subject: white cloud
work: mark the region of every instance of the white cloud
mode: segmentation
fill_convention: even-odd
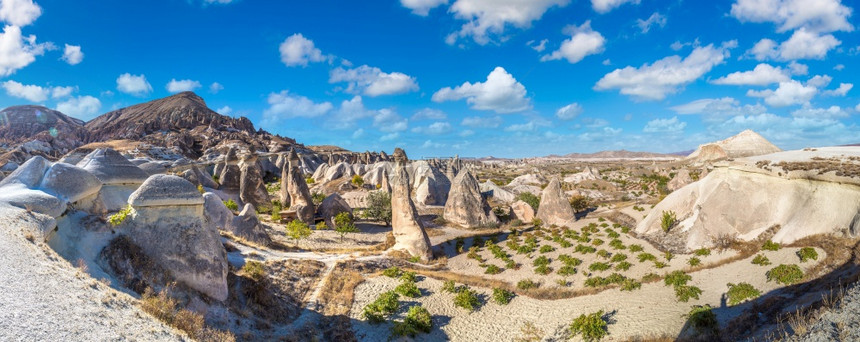
[[[450,123],[446,122],[435,122],[427,126],[416,127],[412,129],[412,132],[416,133],[434,135],[444,134],[450,132],[452,127],[451,127]]]
[[[681,133],[686,126],[686,122],[680,121],[676,116],[669,119],[656,119],[649,121],[643,129],[643,132],[650,133]]]
[[[845,66],[844,64],[838,64],[834,66],[833,69],[837,71],[840,71],[844,70]]]
[[[602,129],[595,131],[583,133],[578,136],[579,140],[584,141],[599,141],[603,140],[617,136],[622,132],[622,128],[603,127]]]
[[[213,82],[209,87],[209,92],[213,94],[217,94],[219,92],[224,89],[224,86],[221,84],[217,82]]]
[[[622,94],[629,95],[645,100],[663,100],[667,94],[672,94],[678,92],[680,87],[692,82],[711,70],[714,66],[722,63],[729,55],[728,49],[736,46],[736,41],[726,42],[722,47],[715,47],[711,44],[703,47],[697,47],[688,56],[682,59],[678,55],[666,57],[651,64],[645,64],[638,68],[629,66],[622,69],[617,69],[607,74],[596,83],[594,89],[599,90],[619,89]]]
[[[540,43],[535,43],[535,41],[533,40],[527,42],[526,45],[538,52],[540,52],[544,51],[548,42],[548,39],[544,39],[539,42]]]
[[[401,5],[412,10],[412,13],[421,16],[427,16],[430,10],[436,7],[447,4],[449,0],[400,0]]]
[[[582,119],[582,121],[586,126],[588,128],[598,128],[607,126],[611,123],[610,122],[604,119],[600,118],[593,118],[587,117]]]
[[[306,66],[312,62],[332,62],[333,56],[322,54],[321,50],[315,47],[314,42],[306,38],[302,34],[298,33],[292,35],[284,40],[279,47],[282,62],[288,66]]]
[[[798,63],[795,61],[791,61],[788,66],[791,71],[792,75],[804,75],[808,74],[808,66],[804,64]]]
[[[83,53],[80,46],[65,44],[64,52],[62,58],[62,60],[71,65],[75,65],[81,63],[84,57]]]
[[[840,0],[738,0],[732,7],[730,14],[742,22],[772,22],[778,26],[777,31],[784,32],[795,29],[803,28],[816,32],[853,31],[853,26],[846,20],[851,14],[851,9],[842,5]]]
[[[56,110],[68,115],[84,120],[90,119],[94,117],[98,114],[101,107],[101,102],[97,98],[87,95],[83,96],[73,97],[64,102],[57,104]]]
[[[269,107],[263,111],[263,121],[272,124],[278,124],[280,120],[285,119],[300,117],[312,118],[321,116],[328,113],[333,109],[333,105],[329,102],[316,103],[304,96],[290,94],[288,91],[284,90],[278,93],[269,93],[267,100]]]
[[[363,137],[365,132],[363,128],[359,128],[353,132],[352,137],[353,139],[357,139]]]
[[[377,111],[373,114],[373,126],[384,132],[394,132],[405,131],[408,127],[408,120],[404,118],[391,109],[384,108]]]
[[[230,115],[233,111],[233,109],[229,106],[225,106],[216,110],[217,113],[224,115]]]
[[[425,108],[416,112],[411,118],[411,120],[426,120],[430,119],[437,120],[442,120],[447,119],[447,115],[443,112],[441,110],[429,108]]]
[[[350,93],[361,93],[370,96],[390,95],[404,93],[412,91],[417,91],[419,87],[414,77],[398,72],[387,73],[383,72],[379,68],[364,65],[353,69],[346,69],[339,67],[331,71],[329,81],[330,83],[347,82],[348,84],[346,91]]]
[[[475,128],[497,128],[502,124],[503,120],[500,116],[488,117],[480,117],[474,116],[472,117],[465,117],[462,121],[460,125]]]
[[[381,138],[380,136],[380,141],[388,141],[393,140],[399,138],[400,135],[399,132],[394,132],[382,136]]]
[[[828,75],[817,75],[807,80],[806,85],[814,87],[819,89],[825,87],[831,83],[832,79],[833,78]]]
[[[570,120],[575,118],[583,112],[582,106],[577,103],[572,103],[560,108],[556,112],[556,117],[562,120]]]
[[[12,25],[20,27],[26,26],[34,22],[42,13],[41,8],[31,0],[2,0],[0,3],[0,20]]]
[[[53,48],[53,44],[49,43],[36,43],[36,35],[22,36],[20,27],[14,26],[5,26],[4,31],[0,36],[0,77],[8,76],[25,67],[35,61],[35,57],[43,55],[45,51]]]
[[[856,107],[855,105],[855,111],[856,111],[860,112],[860,105],[859,103]]]
[[[814,86],[808,85],[804,85],[794,79],[786,82],[780,82],[779,87],[775,90],[764,90],[760,91],[750,90],[747,92],[747,96],[764,98],[766,104],[776,107],[781,107],[807,103],[818,93],[818,89]]]
[[[698,114],[702,115],[702,120],[709,123],[720,122],[724,121],[726,118],[734,116],[753,116],[762,114],[767,112],[767,108],[760,104],[748,105],[740,105],[740,102],[730,96],[716,99],[703,99],[697,100],[684,104],[669,108],[679,114],[687,115],[690,114]]]
[[[596,12],[601,13],[606,13],[617,7],[627,3],[639,4],[640,0],[591,0],[592,7]]]
[[[742,72],[735,72],[715,80],[711,83],[723,85],[753,85],[762,86],[787,81],[790,79],[789,72],[778,67],[774,67],[768,64],[763,63],[757,65],[753,70]]]
[[[753,48],[748,51],[755,59],[760,60],[772,59],[779,60],[816,59],[824,59],[829,51],[842,43],[831,34],[821,34],[801,28],[795,31],[790,38],[777,46],[775,41],[768,39],[763,39],[756,43]]]
[[[838,106],[832,106],[828,108],[814,108],[810,106],[803,106],[805,107],[796,110],[791,113],[793,117],[825,118],[842,118],[849,117],[850,114]]]
[[[55,99],[62,98],[69,96],[74,92],[75,88],[70,86],[67,86],[63,87],[55,87],[51,88],[51,97]]]
[[[69,96],[74,90],[74,88],[69,86],[63,87],[43,87],[35,85],[27,85],[11,80],[9,80],[2,83],[2,87],[9,96],[25,99],[31,102],[38,103],[46,101],[49,96],[56,99]]]
[[[571,38],[564,40],[559,49],[551,53],[541,57],[541,61],[556,60],[564,58],[571,63],[576,63],[582,60],[585,56],[600,53],[604,51],[605,39],[600,33],[592,30],[590,26],[590,21],[587,21],[578,27],[571,25],[567,26],[564,30],[565,34],[571,35]]]
[[[182,80],[171,79],[166,86],[167,91],[173,93],[183,92],[188,91],[192,91],[197,88],[201,87],[200,81],[192,80],[188,79]]]
[[[637,25],[640,29],[642,33],[648,33],[652,27],[656,25],[662,28],[665,27],[667,21],[667,17],[663,15],[658,12],[654,12],[647,20],[637,19]]]
[[[510,25],[521,29],[530,27],[532,22],[542,17],[544,13],[554,6],[565,7],[571,0],[509,0],[502,2],[495,0],[458,0],[449,8],[449,12],[454,14],[455,18],[467,21],[458,32],[451,33],[446,39],[446,43],[453,46],[459,38],[471,37],[477,44],[484,45],[491,41],[491,36],[502,36],[506,28]]]
[[[466,137],[474,135],[475,132],[472,130],[467,129],[462,131],[458,134],[461,137]]]
[[[831,90],[827,90],[822,93],[822,95],[826,96],[830,96],[841,97],[846,96],[847,92],[849,91],[853,88],[853,84],[849,83],[840,83],[840,86],[836,89]]]
[[[432,100],[436,102],[453,101],[465,98],[474,110],[492,110],[498,113],[508,113],[519,112],[531,109],[530,98],[526,97],[526,88],[502,67],[496,67],[487,77],[487,81],[473,83],[465,82],[461,85],[454,88],[445,87],[433,94]]]
[[[516,124],[505,127],[504,131],[509,132],[529,132],[537,130],[540,127],[546,127],[551,125],[551,122],[541,118],[536,118],[522,124]]]
[[[139,75],[133,75],[129,73],[124,73],[118,77],[116,81],[118,91],[136,96],[142,96],[147,94],[153,90],[151,86],[143,74]]]

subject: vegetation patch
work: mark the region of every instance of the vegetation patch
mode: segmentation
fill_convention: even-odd
[[[431,316],[427,310],[427,309],[419,305],[417,306],[410,307],[403,322],[395,322],[391,329],[391,333],[392,337],[401,337],[405,336],[414,337],[421,333],[430,333],[432,326]]]
[[[379,295],[375,301],[365,306],[362,313],[363,317],[371,323],[373,324],[377,324],[385,321],[385,317],[392,315],[399,309],[399,295],[394,291],[388,291]]]
[[[729,290],[727,293],[728,303],[730,305],[735,305],[743,302],[749,299],[754,299],[761,296],[761,292],[753,286],[751,284],[742,282],[743,283],[734,284],[730,283],[728,284]]]
[[[767,257],[761,254],[759,254],[755,256],[751,262],[753,264],[762,266],[766,266],[771,264],[771,263]]]
[[[814,248],[810,247],[802,247],[797,253],[798,257],[800,258],[801,262],[805,262],[811,260],[817,260],[818,258],[818,254]]]
[[[798,265],[788,265],[782,264],[775,267],[768,271],[766,275],[768,281],[775,281],[778,283],[786,285],[791,285],[796,283],[803,279],[803,272]]]
[[[494,288],[492,298],[495,303],[501,305],[507,305],[514,296],[514,293],[505,289],[501,288]]]
[[[608,323],[606,318],[604,318],[604,311],[602,310],[587,315],[583,314],[573,320],[568,329],[571,337],[580,335],[584,341],[597,341],[607,336],[608,334]]]

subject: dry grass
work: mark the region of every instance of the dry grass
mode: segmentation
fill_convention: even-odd
[[[338,263],[327,279],[320,280],[326,282],[320,293],[319,301],[324,307],[323,313],[330,316],[337,315],[347,315],[351,308],[354,297],[354,288],[364,281],[364,277],[357,271],[348,266],[350,263],[345,262],[343,263]]]
[[[198,341],[205,342],[231,342],[236,340],[231,332],[218,330],[206,326],[203,316],[199,314],[183,308],[178,308],[178,301],[168,294],[170,288],[166,288],[156,294],[152,292],[152,288],[148,288],[144,293],[141,299],[140,304],[141,309],[166,324],[186,333],[192,338]]]
[[[516,286],[504,281],[485,278],[446,271],[432,270],[416,268],[405,266],[404,269],[429,277],[441,280],[451,280],[455,282],[477,287],[490,288],[502,288],[514,292],[518,294],[537,299],[546,300],[568,299],[580,296],[596,294],[610,288],[617,287],[617,285],[612,285],[603,287],[578,289],[574,290],[568,289],[562,289],[554,287],[550,288],[533,288],[525,290],[518,289]]]

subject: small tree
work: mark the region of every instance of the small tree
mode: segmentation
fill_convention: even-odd
[[[364,183],[364,182],[363,178],[359,175],[354,175],[352,178],[351,183],[357,187],[362,187]]]
[[[581,195],[577,195],[572,197],[569,202],[572,208],[575,212],[581,212],[586,209],[591,205],[589,198]]]
[[[368,219],[385,222],[386,227],[390,224],[392,218],[391,199],[390,194],[384,191],[376,191],[370,193],[367,199],[368,207],[363,213],[363,216]]]
[[[671,228],[676,224],[677,220],[675,212],[671,211],[663,211],[662,213],[661,222],[661,226],[663,230],[663,231],[668,233]]]
[[[347,212],[341,212],[335,216],[334,220],[335,226],[335,231],[340,234],[342,241],[346,233],[354,233],[359,232],[358,228],[355,225],[352,216]]]
[[[298,220],[294,220],[287,224],[286,229],[286,233],[288,237],[294,240],[297,245],[299,241],[310,236],[313,232],[307,224]]]

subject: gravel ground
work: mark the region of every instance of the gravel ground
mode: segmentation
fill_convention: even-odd
[[[817,321],[813,323],[806,333],[788,338],[787,341],[810,342],[839,341],[860,341],[860,284],[855,284],[853,287],[847,290],[843,299],[837,307],[822,314]]]

